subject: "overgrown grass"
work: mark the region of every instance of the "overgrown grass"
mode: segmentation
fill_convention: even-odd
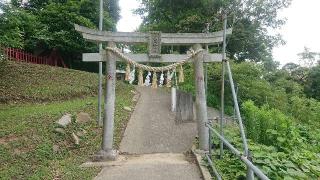
[[[44,102],[62,100],[70,99],[78,97],[83,97],[96,94],[97,90],[97,75],[93,73],[89,73],[75,70],[54,67],[27,63],[23,63],[8,61],[0,61],[0,75],[1,79],[0,84],[0,103],[8,103],[31,102]]]
[[[9,83],[17,84],[22,83],[18,92],[15,91],[11,92],[1,86],[1,97],[3,97],[3,91],[7,92],[4,99],[8,100],[11,104],[0,104],[0,179],[91,179],[99,173],[100,168],[80,168],[79,165],[90,159],[90,157],[100,149],[102,129],[96,124],[97,97],[87,96],[95,93],[86,88],[86,84],[95,87],[97,76],[94,74],[57,68],[45,67],[43,69],[51,69],[47,73],[55,74],[57,79],[50,84],[50,82],[45,83],[46,79],[52,77],[49,75],[45,75],[47,70],[43,70],[41,80],[30,80],[26,83],[21,81],[26,77],[18,77],[24,75],[13,73],[18,82],[2,78],[1,85],[9,84],[11,88],[17,88]],[[134,88],[121,82],[117,84],[116,93],[115,132],[115,147],[118,146],[130,115],[131,114],[123,109],[124,106],[134,107],[132,100],[134,94],[130,91]],[[67,113],[72,114],[72,123],[66,127],[66,132],[61,134],[54,132],[57,127],[56,122],[62,115]],[[92,119],[90,122],[82,124],[75,123],[76,113],[83,112],[89,113]],[[30,99],[25,97],[28,88],[33,92],[37,92],[37,86],[43,87],[48,85],[48,91],[41,93],[45,98],[37,93],[31,93]],[[80,145],[75,145],[73,140],[71,134],[79,131],[86,132],[80,139]],[[14,64],[9,63],[10,69],[17,66],[19,72],[24,67],[28,68],[26,64]],[[56,90],[56,93],[46,93],[52,90]],[[33,74],[29,68],[26,72]],[[39,66],[36,71],[40,71],[41,66]],[[40,75],[35,75],[35,78],[40,78]],[[23,99],[28,101],[24,103],[21,103]],[[63,87],[65,83],[67,87]],[[40,102],[34,103],[39,100]]]
[[[319,162],[320,155],[316,149],[315,145],[317,142],[312,143],[308,141],[306,137],[299,137],[297,142],[294,137],[291,133],[291,137],[287,137],[288,141],[292,141],[294,144],[290,147],[283,144],[280,146],[276,146],[280,138],[274,137],[274,145],[265,145],[261,143],[258,143],[248,138],[248,143],[249,149],[253,157],[253,163],[257,166],[271,179],[316,179],[320,177],[320,160]],[[216,167],[224,179],[245,179],[246,175],[246,167],[242,161],[237,157],[226,147],[225,149],[223,159],[219,158],[219,141],[217,137],[213,136],[214,149],[212,157]],[[240,151],[243,151],[242,141],[240,137],[239,128],[234,124],[229,123],[225,126],[224,133],[227,140]],[[275,135],[269,132],[269,136],[273,136]],[[218,129],[217,125],[213,128]],[[284,148],[289,148],[286,150],[282,149]]]
[[[87,160],[96,152],[100,149],[101,137],[102,130],[95,123],[97,102],[96,97],[87,97],[89,98],[71,100],[59,103],[57,102],[42,104],[12,105],[0,105],[0,125],[1,129],[0,136],[0,161],[2,164],[0,170],[1,178],[6,179],[51,179],[55,178],[70,179],[90,179],[96,175],[99,170],[98,168],[88,169],[79,168],[79,165]],[[117,87],[117,98],[115,118],[115,146],[118,146],[123,132],[130,114],[123,110],[123,106],[133,106],[132,101],[133,94],[129,91],[133,88],[127,85],[122,84]],[[90,114],[92,118],[91,122],[84,124],[78,124],[74,122],[68,126],[65,134],[59,134],[53,131],[56,126],[55,122],[65,113],[70,113],[75,116],[79,112],[86,112]],[[87,133],[81,138],[79,146],[74,145],[71,133],[76,132],[84,129]],[[53,147],[54,145],[59,147],[58,152],[54,152]]]

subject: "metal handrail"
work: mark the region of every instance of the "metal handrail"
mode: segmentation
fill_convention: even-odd
[[[215,167],[211,159],[208,154],[205,154],[206,157],[215,175],[218,180],[222,180],[222,178]]]
[[[209,132],[213,132],[235,155],[240,158],[241,161],[245,163],[247,167],[251,169],[260,179],[265,180],[270,180],[265,174],[248,159],[247,156],[245,156],[230,143],[214,129],[212,128],[210,123],[206,123],[206,127],[208,127],[209,131]],[[208,159],[209,163],[213,168],[213,172],[214,172],[217,179],[221,179],[221,177],[213,165],[211,158],[211,153],[208,154],[210,155],[206,155],[207,159]],[[209,137],[210,145],[211,143],[211,137]],[[211,149],[211,146],[208,147]]]
[[[234,103],[235,112],[238,120],[240,131],[240,133],[243,145],[244,157],[249,156],[249,151],[247,143],[247,141],[241,116],[236,92],[229,61],[226,56],[225,51],[226,53],[226,49],[227,41],[226,43],[227,16],[225,12],[224,11],[223,18],[224,21],[223,26],[223,49],[222,53],[223,57],[222,64],[222,77],[221,75],[222,82],[221,87],[222,85],[221,92],[221,102],[220,125],[220,134],[215,131],[214,131],[218,136],[219,137],[223,138],[224,131],[223,130],[224,125],[223,121],[224,117],[224,99],[225,91],[224,93],[225,81],[225,71],[226,71],[229,79],[232,95]],[[239,151],[231,146],[229,145],[231,145],[228,141],[224,141],[220,138],[220,158],[223,158],[223,152],[224,148],[223,147],[225,143],[229,148],[230,148],[239,156],[240,154],[240,160],[242,156]],[[254,173],[251,168],[247,164],[247,180],[253,180],[254,178]],[[211,156],[211,131],[209,127],[209,152]],[[225,68],[226,65],[226,70]]]

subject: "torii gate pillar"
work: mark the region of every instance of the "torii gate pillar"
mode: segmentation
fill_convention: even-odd
[[[115,103],[115,99],[116,75],[116,59],[112,52],[107,52],[106,57],[106,88],[105,103],[104,107],[105,115],[103,126],[103,133],[102,150],[97,154],[95,159],[98,160],[116,160],[116,159],[118,155],[118,151],[113,149],[114,121]],[[112,48],[116,47],[115,43],[113,42],[108,42],[108,47],[112,47]]]
[[[194,73],[195,77],[196,97],[196,115],[199,139],[199,148],[202,150],[207,151],[209,148],[209,134],[208,129],[205,124],[208,121],[207,108],[204,79],[204,73],[203,62],[204,56],[203,52],[199,52],[196,56],[194,60]],[[196,44],[193,46],[193,50],[196,51],[202,49],[202,47],[200,44]]]

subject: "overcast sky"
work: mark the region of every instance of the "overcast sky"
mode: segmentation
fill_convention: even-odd
[[[282,27],[282,29],[278,30],[282,35],[287,44],[283,46],[275,48],[273,52],[274,59],[278,61],[283,65],[289,62],[293,62],[298,63],[297,53],[302,52],[304,48],[304,46],[308,47],[313,51],[320,52],[320,0],[293,0],[292,5],[288,8],[280,12],[280,16],[288,18],[286,25]],[[138,7],[139,7],[139,2],[136,0],[120,0],[119,2],[121,10],[121,19],[118,23],[117,27],[118,31],[130,32],[136,30],[141,22],[139,16],[132,15],[132,11]]]

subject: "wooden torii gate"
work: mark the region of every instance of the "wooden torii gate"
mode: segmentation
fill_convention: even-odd
[[[184,54],[161,54],[161,45],[177,45],[192,46],[193,51],[197,51],[201,50],[203,45],[208,45],[217,44],[223,42],[223,31],[208,33],[167,33],[155,32],[155,31],[147,33],[135,32],[114,32],[100,31],[77,25],[75,25],[75,29],[82,34],[85,39],[90,41],[102,43],[107,43],[109,48],[116,48],[116,43],[127,44],[139,44],[143,43],[149,45],[149,49],[148,54],[141,54],[125,53],[124,55],[133,60],[140,63],[154,62],[161,63],[175,63],[187,58],[190,55]],[[106,62],[106,84],[105,107],[105,116],[103,124],[103,135],[102,150],[97,155],[97,160],[115,160],[117,156],[117,151],[113,149],[114,114],[115,106],[115,93],[116,71],[116,57],[112,52],[104,50],[103,52],[97,53],[87,53],[83,54],[83,61],[90,62]],[[200,149],[207,151],[209,149],[208,138],[208,130],[205,125],[208,120],[207,112],[207,108],[204,79],[203,63],[216,62],[221,62],[225,54],[212,54],[206,51],[201,51],[194,56],[195,81],[196,89],[196,114],[199,138]],[[226,34],[232,34],[232,29],[227,29]]]

